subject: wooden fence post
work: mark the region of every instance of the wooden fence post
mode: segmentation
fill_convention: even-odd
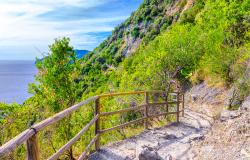
[[[38,139],[37,134],[34,135],[28,139],[26,143],[27,143],[27,160],[39,160],[39,154]]]
[[[166,106],[166,112],[169,112],[168,100],[168,96],[169,96],[168,92],[164,93],[166,94],[165,100]]]
[[[179,122],[179,92],[177,92],[177,118],[176,116],[177,119],[178,124]]]
[[[100,98],[98,97],[95,101],[95,115],[99,115],[100,113]],[[95,137],[98,133],[99,135],[100,129],[100,118],[99,116],[95,123]],[[100,149],[100,137],[98,136],[95,142],[95,149],[96,151]]]
[[[144,111],[144,115],[146,118],[144,122],[145,129],[148,129],[148,115],[149,101],[149,97],[148,92],[145,92],[145,105],[146,103]]]
[[[185,96],[183,92],[182,94],[182,115],[184,118],[184,111],[185,107],[184,105],[185,97],[184,99]]]

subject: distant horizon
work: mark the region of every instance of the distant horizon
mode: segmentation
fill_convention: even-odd
[[[64,37],[69,37],[71,40],[71,45],[80,50],[92,50],[96,47],[111,34],[114,27],[120,24],[131,15],[131,13],[137,9],[143,0],[95,0],[91,1],[85,0],[57,0],[53,1],[47,0],[42,1],[36,0],[23,1],[17,0],[8,0],[0,2],[1,9],[0,12],[0,19],[1,23],[0,30],[0,60],[35,60],[36,57],[41,58],[43,53],[48,52],[48,45],[53,43],[54,39]]]
[[[0,61],[35,61],[37,60],[35,59],[40,57],[36,57],[33,59],[0,59]],[[86,49],[74,49],[76,50],[83,51],[87,51],[91,52],[92,50],[91,51]],[[41,56],[40,58],[42,58]]]
[[[2,59],[0,58],[0,61],[35,61],[36,60],[36,58],[42,58],[42,57],[36,57],[32,59]],[[82,50],[85,50],[91,52],[92,50],[86,50],[86,49],[75,49],[75,50],[81,50],[82,51]],[[1,54],[1,53],[0,53]],[[0,56],[1,57],[1,56]]]

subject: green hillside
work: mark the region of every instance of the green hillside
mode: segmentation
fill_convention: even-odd
[[[152,41],[156,37],[160,34],[164,32],[174,23],[179,19],[181,13],[182,13],[187,2],[186,1],[172,0],[157,0],[153,1],[145,0],[139,8],[124,22],[115,28],[110,37],[109,37],[96,48],[95,48],[93,52],[87,55],[83,60],[82,74],[83,76],[82,80],[85,93],[94,92],[106,82],[113,74],[123,60],[129,57],[135,53],[140,45],[146,45]],[[103,93],[103,90],[99,91]]]
[[[92,52],[85,55],[83,59],[77,60],[68,39],[57,40],[50,48],[52,55],[45,60],[38,63],[39,73],[36,78],[38,83],[30,85],[30,91],[35,94],[22,105],[0,105],[0,128],[0,145],[13,137],[31,125],[44,119],[66,108],[91,96],[107,92],[145,90],[173,90],[178,88],[182,90],[195,84],[205,81],[210,85],[229,87],[235,87],[237,101],[242,101],[250,92],[249,64],[250,48],[250,0],[144,0],[143,4],[123,23],[114,29],[113,33]],[[43,158],[50,155],[81,129],[93,116],[93,107],[88,108],[80,111],[41,134],[40,140],[42,145],[47,150],[42,153]],[[103,137],[102,144],[124,138],[124,133],[117,131]],[[79,154],[83,147],[87,145],[94,133],[88,132],[75,148],[75,154]],[[105,111],[111,110],[115,107],[125,107],[107,99]],[[24,156],[25,147],[23,146],[9,156],[18,157]],[[120,122],[120,116],[105,120],[109,126]],[[126,131],[127,136],[139,130],[141,126],[133,126]],[[130,113],[123,119],[128,120],[136,119],[138,115]],[[229,105],[229,109],[239,107]],[[72,124],[77,124],[75,129]],[[71,127],[71,133],[67,129]]]
[[[248,64],[240,62],[246,62],[248,58],[249,40],[249,1],[208,1],[198,0],[194,1],[190,0],[176,1],[160,1],[145,1],[136,12],[132,14],[130,18],[123,23],[114,30],[112,35],[83,60],[83,80],[82,82],[85,93],[98,93],[121,90],[161,89],[165,89],[170,79],[177,79],[177,82],[197,83],[205,80],[212,85],[223,85],[230,86],[234,84],[238,85],[239,79],[236,77],[241,77]],[[130,44],[127,40],[134,36],[133,44]],[[248,87],[247,82],[243,81],[245,85],[240,84],[241,87]],[[242,93],[241,99],[248,93]],[[174,72],[178,74],[173,77]],[[127,48],[136,48],[131,50]]]

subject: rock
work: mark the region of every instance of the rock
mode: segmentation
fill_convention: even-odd
[[[198,134],[193,134],[189,136],[185,137],[184,138],[180,140],[180,142],[185,143],[191,143],[193,141],[204,140],[205,138],[204,134],[200,133],[196,133]]]
[[[198,95],[194,94],[191,95],[192,102],[196,102],[198,98]]]
[[[172,139],[177,139],[177,136],[173,134],[168,134],[162,137],[162,138],[171,140]]]
[[[222,122],[227,120],[236,118],[242,115],[241,114],[240,112],[236,110],[234,111],[224,110],[221,114],[220,118],[220,122],[221,120]]]
[[[205,103],[206,104],[218,104],[223,103],[222,100],[221,100],[218,98],[216,98],[222,95],[220,94],[224,92],[224,88],[220,88],[210,87],[204,82],[201,83],[193,87],[192,88],[187,94],[189,95],[188,98],[189,101],[193,103],[201,104]]]
[[[235,99],[231,104],[231,106],[240,106],[241,105],[241,101],[237,99]]]
[[[224,102],[225,106],[229,107],[230,108],[239,108],[242,103],[242,101],[240,101],[239,93],[239,89],[238,91],[237,87],[233,86],[229,91],[226,98]]]
[[[242,157],[247,158],[245,159],[250,159],[250,148],[248,149],[242,149],[240,153],[241,153]]]
[[[202,102],[205,103],[203,102],[211,104],[215,102],[216,100],[215,96],[216,98],[218,94],[221,93],[221,89],[217,88],[208,88],[205,90],[205,94],[202,98]]]
[[[153,148],[149,147],[145,147],[139,155],[139,160],[163,160],[159,155]]]
[[[200,140],[204,140],[205,138],[206,137],[202,134],[192,134],[194,135],[190,136],[190,140],[193,141]]]
[[[171,155],[168,155],[166,158],[166,160],[172,160],[173,159]]]
[[[241,110],[250,111],[250,94],[244,101],[241,106],[240,109]]]

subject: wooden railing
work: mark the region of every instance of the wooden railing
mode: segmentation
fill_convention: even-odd
[[[91,102],[95,102],[95,115],[93,119],[77,134],[69,141],[53,154],[48,160],[52,160],[56,159],[63,154],[66,150],[70,149],[73,144],[80,139],[81,136],[93,125],[95,125],[95,136],[87,146],[83,152],[78,159],[80,160],[85,159],[88,154],[91,148],[95,143],[95,149],[96,151],[100,149],[100,136],[104,133],[124,127],[133,124],[144,121],[144,125],[147,130],[148,126],[149,128],[148,121],[151,118],[172,114],[176,115],[177,122],[179,122],[180,113],[182,112],[182,117],[184,114],[184,94],[177,92],[168,93],[176,96],[169,102],[167,98],[164,102],[149,103],[149,93],[156,93],[165,94],[165,91],[137,91],[135,92],[113,93],[105,94],[97,96],[92,97],[82,102],[64,110],[58,113],[53,116],[48,118],[41,122],[34,125],[0,147],[0,157],[5,155],[11,152],[17,148],[17,147],[26,142],[27,148],[27,160],[39,160],[39,153],[38,140],[37,133],[47,127],[68,116],[82,106],[89,104]],[[109,97],[122,96],[127,95],[145,95],[145,103],[141,105],[111,112],[100,112],[100,99]],[[144,116],[141,118],[103,130],[100,129],[100,118],[105,116],[124,113],[130,111],[136,111],[139,110],[144,110]],[[166,112],[158,114],[153,115],[149,114],[149,107],[158,105],[166,105]],[[172,112],[168,111],[168,104],[176,104],[176,111]],[[182,104],[182,108],[180,108],[180,104]]]

